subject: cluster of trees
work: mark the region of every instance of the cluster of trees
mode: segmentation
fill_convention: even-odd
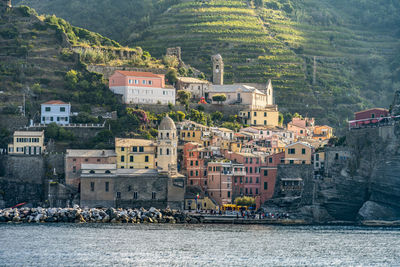
[[[45,132],[45,136],[48,138],[53,139],[57,141],[70,141],[74,140],[74,136],[73,132],[62,127],[53,122],[47,126]]]
[[[255,198],[247,196],[242,196],[244,197],[239,197],[234,200],[236,201],[234,201],[236,205],[241,206],[250,206],[255,205]]]

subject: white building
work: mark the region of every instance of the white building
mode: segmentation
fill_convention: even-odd
[[[66,103],[58,100],[53,100],[45,103],[41,104],[41,124],[49,124],[54,122],[57,124],[62,125],[66,125],[70,123],[71,106],[70,103]]]
[[[159,74],[154,74],[150,72],[143,72],[123,71],[117,70],[109,79],[109,88],[116,94],[122,95],[123,102],[126,104],[161,104],[166,105],[170,103],[175,105],[176,92],[175,88],[165,86],[165,75]]]

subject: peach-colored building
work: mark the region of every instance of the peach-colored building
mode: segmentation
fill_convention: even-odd
[[[333,138],[333,128],[329,126],[325,125],[321,126],[317,126],[314,128],[313,135],[313,139],[320,140],[326,140],[331,138],[332,136]]]
[[[66,184],[71,186],[78,190],[80,181],[81,168],[82,164],[116,164],[116,154],[114,150],[87,150],[71,149],[67,149],[65,159],[65,176]]]
[[[176,96],[174,87],[167,87],[165,84],[165,75],[161,74],[154,74],[150,72],[138,72],[117,70],[109,79],[109,88],[116,94],[122,95],[123,101],[126,104],[161,104],[166,105],[169,103],[175,104],[175,98]]]
[[[210,197],[218,203],[218,205],[231,204],[232,202],[232,181],[234,174],[234,168],[231,162],[217,161],[219,162],[208,162],[208,174],[207,191]]]
[[[304,137],[311,136],[315,125],[315,121],[314,118],[293,118],[291,122],[288,123],[287,128],[290,131],[295,133],[300,137]]]

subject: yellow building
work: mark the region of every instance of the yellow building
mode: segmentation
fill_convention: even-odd
[[[269,106],[271,107],[244,110],[240,111],[239,116],[240,117],[242,118],[242,122],[247,125],[254,126],[270,126],[275,127],[279,126],[279,112],[277,106]]]
[[[297,142],[286,146],[285,151],[285,164],[311,164],[311,160],[313,151],[314,150],[312,146],[307,143],[303,142]]]
[[[13,135],[13,144],[8,144],[8,154],[13,155],[39,155],[43,153],[45,149],[44,142],[44,131],[15,131]]]
[[[311,138],[318,140],[325,140],[329,139],[333,137],[333,128],[329,126],[325,125],[321,126],[315,126],[313,133],[313,137]]]
[[[243,145],[239,142],[231,142],[230,145],[230,151],[233,151],[231,152],[237,153],[241,152],[242,146]]]
[[[184,209],[187,210],[191,211],[200,210],[216,210],[217,206],[215,202],[213,200],[206,196],[202,196],[198,199],[197,200],[197,208],[196,205],[196,196],[191,196],[193,197],[185,197],[185,205]]]
[[[155,161],[156,149],[157,147],[155,142],[151,140],[140,139],[124,138],[115,138],[115,148],[117,156],[117,168],[122,169],[126,168],[131,169],[155,169],[156,167]]]

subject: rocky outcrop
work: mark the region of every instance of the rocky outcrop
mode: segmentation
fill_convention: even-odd
[[[0,210],[0,222],[12,222],[17,223],[21,222],[26,223],[41,223],[50,222],[54,223],[58,222],[67,223],[173,223],[197,223],[200,221],[195,217],[189,215],[189,214],[175,210],[168,209],[160,210],[153,208],[146,210],[142,208],[140,209],[116,209],[112,208],[104,209],[82,209],[76,205],[74,208],[51,208],[47,209],[39,207],[37,208],[22,208],[6,209]]]

